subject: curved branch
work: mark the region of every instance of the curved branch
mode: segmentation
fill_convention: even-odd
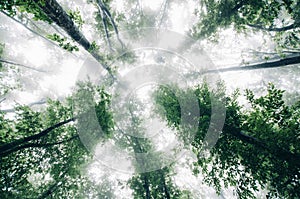
[[[240,71],[246,70],[250,70],[263,69],[281,67],[295,64],[299,64],[300,62],[300,56],[293,56],[295,57],[291,57],[282,59],[275,61],[266,62],[266,63],[255,64],[244,66],[237,66],[225,68],[217,69],[213,69],[202,72],[201,74],[215,73],[220,72]]]
[[[23,149],[30,148],[47,148],[53,146],[58,145],[69,142],[70,141],[74,139],[79,138],[79,135],[74,135],[76,136],[73,136],[65,140],[57,142],[51,143],[40,144],[38,143],[30,143],[22,145],[19,146],[6,151],[3,153],[1,153],[0,157],[3,157],[8,155],[12,153]]]
[[[64,121],[58,123],[44,130],[37,134],[33,135],[23,138],[13,141],[9,143],[3,144],[5,145],[0,146],[0,158],[5,153],[8,151],[13,150],[13,148],[15,148],[29,141],[36,140],[48,134],[53,130],[62,126],[66,124],[76,120],[77,118],[78,117],[75,117],[68,119]]]
[[[98,0],[97,3],[98,9],[99,7],[102,11],[105,16],[106,14],[106,16],[110,21],[113,27],[116,34],[116,36],[118,40],[122,47],[123,50],[124,46],[124,45],[119,36],[119,32],[116,24],[110,12],[105,5],[101,0]]]
[[[262,30],[268,31],[281,32],[297,28],[299,27],[299,24],[294,24],[296,23],[292,24],[291,25],[279,28],[275,28],[273,27],[267,28],[260,25],[248,24],[246,24],[250,27]]]
[[[106,40],[108,45],[111,51],[112,49],[113,51],[111,44],[108,31],[107,21],[107,17],[103,10],[102,9],[99,4],[96,4],[101,17],[102,18],[102,22],[104,29],[106,37]]]
[[[234,136],[242,141],[246,143],[251,144],[255,146],[265,150],[276,157],[282,160],[290,163],[295,166],[300,167],[300,155],[298,154],[291,153],[291,152],[281,147],[274,143],[274,147],[271,148],[268,143],[267,143],[264,141],[249,135],[248,135],[242,131],[243,130],[237,128],[231,127],[225,124],[224,127],[228,132],[228,134],[230,134]]]

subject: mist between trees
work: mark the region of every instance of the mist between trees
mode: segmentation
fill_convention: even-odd
[[[228,1],[182,1],[156,0],[151,4],[144,1],[123,1],[105,0],[73,1],[40,0],[10,1],[3,0],[0,4],[1,15],[0,36],[0,106],[0,198],[167,198],[187,199],[192,198],[300,198],[300,122],[299,80],[298,76],[300,59],[299,37],[300,2],[291,0],[277,1],[256,1],[252,0]],[[200,70],[186,72],[186,81],[193,85],[186,88],[171,83],[154,87],[150,97],[153,115],[143,116],[148,108],[135,92],[129,101],[122,99],[117,110],[113,108],[113,101],[119,95],[114,95],[114,84],[118,82],[119,73],[130,69],[139,58],[130,45],[146,35],[145,27],[179,30],[190,40],[181,42],[178,52],[189,52],[199,44],[217,60],[227,58],[227,51],[220,57],[212,52],[221,51],[223,42],[233,44],[236,38],[246,38],[238,42],[252,45],[248,38],[256,38],[257,48],[248,50],[245,61],[245,49],[231,49],[231,53],[239,50],[239,64],[224,61],[226,67],[218,64],[215,68],[212,63]],[[27,105],[18,102],[17,96],[25,95],[22,90],[38,85],[40,80],[49,76],[57,76],[62,68],[60,59],[72,59],[82,63],[84,59],[93,60],[102,71],[100,85],[89,79],[80,81],[73,85],[72,91],[59,101],[55,92],[48,96]],[[249,89],[229,91],[228,87],[254,81],[249,78],[239,82],[218,81],[213,89],[209,82],[209,75],[230,74],[237,77],[242,74],[254,77],[260,74],[263,81]],[[46,49],[50,56],[59,55],[36,67],[31,60],[24,60],[22,56],[27,50],[26,45],[32,38],[37,39]],[[143,65],[154,64],[169,68],[167,56],[157,56],[153,63],[149,61],[149,54],[145,53]],[[158,119],[164,125],[162,129],[149,125],[152,118]],[[97,169],[94,162],[100,162],[101,174],[90,174]],[[126,174],[115,170],[115,166],[128,169]],[[130,33],[127,39],[121,31]],[[190,155],[180,157],[183,151]],[[185,178],[178,178],[183,171]],[[36,86],[40,91],[46,88]],[[72,66],[78,69],[80,64]],[[74,74],[62,74],[66,77]],[[230,34],[224,34],[230,29]]]

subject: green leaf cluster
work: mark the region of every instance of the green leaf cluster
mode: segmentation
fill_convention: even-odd
[[[75,45],[73,45],[69,42],[67,42],[67,38],[63,38],[59,35],[55,33],[51,35],[47,35],[47,38],[51,39],[53,41],[57,42],[59,46],[66,50],[70,52],[77,51],[79,51],[79,48]]]
[[[39,4],[43,5],[45,0],[33,1],[35,0],[13,0],[15,1],[8,0],[4,0],[0,2],[0,10],[7,12],[10,16],[14,16],[19,12],[24,12],[28,13],[33,14],[33,19],[36,20],[47,21],[45,22],[51,23],[52,21],[53,20],[49,19],[47,15],[39,8]]]
[[[83,20],[79,10],[77,8],[76,11],[69,10],[67,13],[70,17],[75,23],[79,28],[82,28],[83,24],[85,23],[84,20]]]

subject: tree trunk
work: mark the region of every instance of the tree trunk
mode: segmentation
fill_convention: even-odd
[[[144,184],[143,186],[145,190],[146,194],[146,199],[151,199],[150,189],[149,182],[147,174],[140,174],[143,176]]]
[[[238,66],[225,68],[208,70],[203,72],[202,73],[202,74],[215,73],[220,72],[239,71],[249,70],[264,69],[280,67],[296,64],[299,64],[300,62],[300,55],[296,56],[282,59],[275,61],[274,61],[258,64],[254,64],[246,66]]]
[[[84,49],[89,50],[91,46],[91,44],[79,30],[72,20],[68,15],[58,3],[56,0],[49,0],[41,2],[40,0],[34,0],[44,13],[54,22],[68,33],[70,37],[80,44]]]
[[[91,50],[91,44],[81,32],[70,17],[69,16],[59,4],[56,0],[47,0],[42,2],[39,0],[34,0],[36,3],[40,8],[50,19],[67,32],[69,36],[79,44],[87,51],[111,74],[112,74],[111,69],[107,66],[104,63],[105,59],[96,52]]]

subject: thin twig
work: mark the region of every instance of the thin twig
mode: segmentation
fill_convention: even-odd
[[[46,71],[34,68],[35,67],[31,67],[23,64],[16,63],[12,61],[6,60],[0,58],[0,62],[13,65],[18,66],[19,66],[29,69],[39,72],[43,73],[48,72],[50,71]]]
[[[165,16],[167,8],[167,6],[169,2],[168,0],[165,0],[163,5],[162,6],[163,9],[161,10],[163,10],[161,16],[161,17],[158,24],[158,28],[160,28],[163,20]]]
[[[45,99],[41,99],[41,100],[31,103],[25,106],[33,107],[31,106],[45,104],[46,102],[46,100]],[[8,109],[0,110],[2,112],[9,113],[17,111],[14,109],[16,108],[10,108],[12,109]]]
[[[7,99],[5,97],[1,99],[0,102],[1,103]]]

